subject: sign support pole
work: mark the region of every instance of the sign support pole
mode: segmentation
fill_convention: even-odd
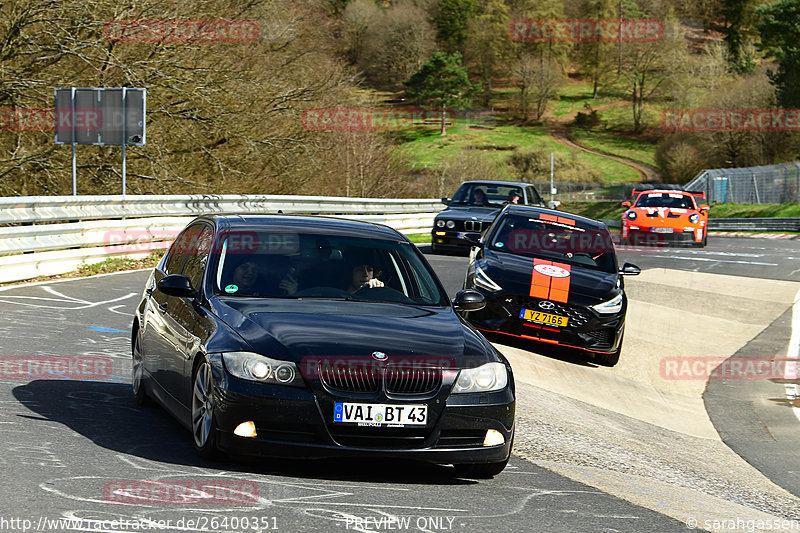
[[[124,86],[122,89],[122,158],[122,196],[125,196],[126,192],[126,146],[127,142],[126,135],[127,137],[126,118],[126,89]]]
[[[72,168],[72,195],[77,196],[76,167],[76,149],[75,126],[75,89],[73,86],[71,89],[71,116],[70,114],[71,130]]]

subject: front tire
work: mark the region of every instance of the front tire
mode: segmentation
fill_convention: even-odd
[[[152,401],[146,391],[144,372],[143,357],[140,347],[138,330],[135,335],[132,350],[132,381],[131,381],[133,396],[138,406],[147,406],[152,405]]]
[[[213,382],[210,364],[204,360],[196,368],[193,379],[192,394],[191,423],[194,447],[197,454],[206,459],[212,459],[218,456],[218,450],[216,446],[216,434],[217,428],[214,413]]]
[[[595,362],[602,366],[612,367],[616,365],[619,360],[623,342],[624,336],[622,340],[621,338],[617,350],[610,353],[594,353],[594,358]]]

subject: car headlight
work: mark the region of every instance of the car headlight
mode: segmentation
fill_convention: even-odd
[[[629,211],[627,212],[626,213],[626,218],[628,218],[630,220],[635,220],[637,217],[637,215],[635,211]]]
[[[622,308],[623,298],[623,294],[621,291],[619,294],[610,300],[601,303],[593,306],[592,307],[595,311],[601,314],[612,314],[620,312]]]
[[[455,222],[452,220],[448,220],[446,223],[446,227],[450,229],[453,229],[455,226]]]
[[[445,226],[445,221],[440,219],[436,221],[436,226],[441,228]]]
[[[497,292],[502,290],[502,287],[493,281],[479,265],[476,268],[474,280],[475,286],[476,286],[491,292]]]
[[[508,382],[508,377],[506,368],[503,363],[496,362],[488,363],[476,368],[460,370],[452,393],[464,393],[487,392],[500,390],[506,387]]]
[[[689,221],[692,223],[697,223],[699,219],[699,215],[697,213],[693,213],[689,215]]]
[[[305,386],[300,376],[296,365],[292,362],[272,359],[259,354],[248,352],[230,352],[222,354],[225,366],[232,375],[247,380],[273,384],[293,386]]]

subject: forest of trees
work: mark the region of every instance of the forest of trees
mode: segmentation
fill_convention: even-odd
[[[319,194],[361,196],[424,196],[437,194],[445,180],[460,181],[466,169],[481,169],[491,178],[492,168],[470,156],[435,169],[413,168],[396,147],[402,140],[391,132],[369,131],[318,132],[303,127],[303,109],[384,105],[401,97],[424,107],[490,107],[497,89],[512,90],[511,104],[497,110],[507,122],[525,127],[540,124],[569,79],[588,82],[595,95],[612,87],[621,91],[632,116],[630,134],[657,142],[656,159],[667,181],[682,181],[704,167],[767,164],[797,158],[799,141],[790,133],[660,133],[654,141],[644,117],[652,102],[669,102],[670,107],[800,107],[800,0],[711,0],[703,3],[678,0],[204,0],[190,2],[146,0],[134,3],[64,0],[23,0],[0,3],[0,196],[69,194],[71,190],[70,148],[54,144],[52,131],[37,131],[14,124],[15,110],[52,108],[54,87],[146,87],[148,91],[147,146],[128,149],[127,166],[128,194],[226,193]],[[510,39],[509,22],[516,19],[613,18],[654,18],[663,22],[664,37],[654,42],[520,42]],[[247,42],[132,42],[111,40],[103,28],[111,20],[252,20],[258,25],[258,38]],[[81,146],[78,150],[78,194],[118,194],[120,183],[120,147]],[[434,76],[436,68],[449,68],[450,76]]]

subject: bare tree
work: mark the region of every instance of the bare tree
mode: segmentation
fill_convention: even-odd
[[[554,61],[541,56],[537,57],[525,54],[514,65],[512,74],[516,84],[520,89],[519,98],[519,110],[523,120],[527,121],[532,111],[534,120],[540,120],[545,112],[550,101],[557,97],[559,89],[564,81],[560,68]]]
[[[347,104],[354,83],[352,76],[336,58],[337,49],[322,4],[312,1],[208,0],[187,4],[154,0],[121,4],[105,0],[93,2],[33,0],[0,4],[0,71],[4,74],[0,94],[0,106],[18,108],[52,108],[53,86],[147,87],[148,91],[148,145],[128,151],[128,192],[141,193],[213,192],[291,193],[317,180],[314,170],[325,153],[318,134],[304,129],[299,115],[304,107]],[[0,132],[0,194],[66,194],[70,190],[69,149],[52,146],[52,133],[7,129]],[[201,19],[253,20],[258,26],[257,39],[234,42],[129,42],[109,40],[103,31],[106,21],[144,19],[196,20]],[[119,193],[119,149],[86,146],[78,151],[78,192]]]
[[[407,79],[427,61],[435,50],[435,31],[429,22],[427,13],[409,2],[402,2],[383,10],[381,14],[370,27],[365,37],[365,52],[360,66],[370,80],[379,85],[390,88],[399,88],[401,81]]]
[[[688,53],[681,27],[675,19],[665,18],[664,23],[664,35],[662,39],[652,42],[627,42],[621,44],[622,76],[627,82],[631,92],[633,127],[635,133],[640,133],[644,128],[643,115],[645,102],[661,92],[667,91],[676,74],[685,68]]]
[[[365,52],[365,45],[370,28],[376,21],[381,16],[381,12],[374,0],[354,0],[346,6],[342,16],[342,36],[344,49],[349,61],[353,64],[358,64],[362,59]]]

